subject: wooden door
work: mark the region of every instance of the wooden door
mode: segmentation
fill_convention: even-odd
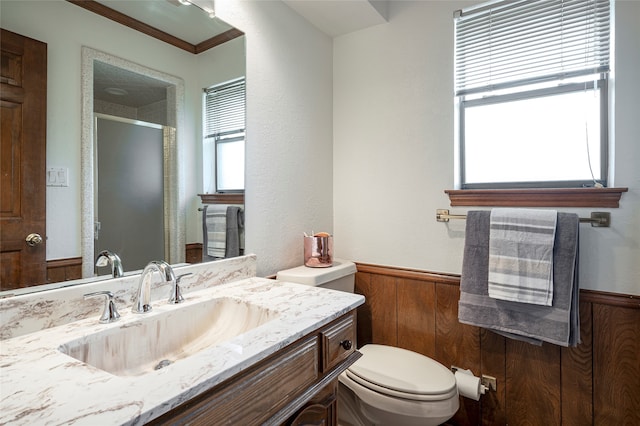
[[[0,290],[6,290],[46,283],[45,219],[46,215],[46,106],[47,44],[1,29],[0,120],[1,124],[0,147]]]

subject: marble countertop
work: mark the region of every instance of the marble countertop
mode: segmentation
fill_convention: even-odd
[[[312,331],[328,323],[363,303],[363,296],[261,278],[253,277],[192,292],[185,292],[185,302],[176,308],[183,309],[191,303],[218,297],[238,298],[278,312],[278,317],[233,339],[211,347],[159,370],[138,376],[117,376],[87,365],[62,353],[58,349],[63,343],[112,327],[117,328],[141,318],[127,309],[121,309],[121,320],[111,324],[98,324],[99,312],[93,317],[7,339],[0,342],[0,424],[23,425],[137,425],[144,424],[229,378]],[[176,307],[156,301],[152,312],[143,315],[158,315]]]

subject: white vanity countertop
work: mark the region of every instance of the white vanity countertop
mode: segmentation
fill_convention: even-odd
[[[138,376],[116,376],[83,363],[60,352],[58,348],[61,344],[110,327],[116,328],[141,318],[127,309],[120,309],[121,320],[111,324],[98,324],[99,311],[94,317],[0,341],[0,424],[23,425],[138,425],[146,423],[234,375],[314,330],[350,311],[364,302],[363,296],[255,277],[184,294],[185,302],[178,307],[183,309],[190,303],[217,297],[238,298],[279,312],[277,318],[228,341],[211,347],[159,370]],[[153,303],[153,311],[145,315],[151,315],[175,308],[161,301]]]

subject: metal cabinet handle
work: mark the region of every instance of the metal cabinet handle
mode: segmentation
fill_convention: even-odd
[[[42,243],[43,239],[39,234],[35,233],[32,233],[27,236],[25,240],[27,244],[31,247],[33,247]]]
[[[340,345],[346,350],[350,350],[352,347],[352,341],[350,340],[344,340],[340,342]]]

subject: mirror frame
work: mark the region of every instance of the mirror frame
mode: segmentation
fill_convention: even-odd
[[[94,187],[95,167],[94,162],[95,144],[93,88],[93,79],[94,61],[98,61],[165,82],[175,87],[174,97],[168,96],[169,109],[175,111],[175,123],[169,123],[177,130],[164,132],[165,146],[164,156],[165,168],[165,206],[164,211],[166,259],[162,259],[172,264],[181,263],[185,261],[186,207],[184,184],[184,148],[180,142],[184,121],[184,101],[185,85],[182,79],[82,45],[81,62],[81,213],[81,234],[82,278],[94,277],[94,240],[95,212]],[[123,262],[126,266],[126,258]]]

